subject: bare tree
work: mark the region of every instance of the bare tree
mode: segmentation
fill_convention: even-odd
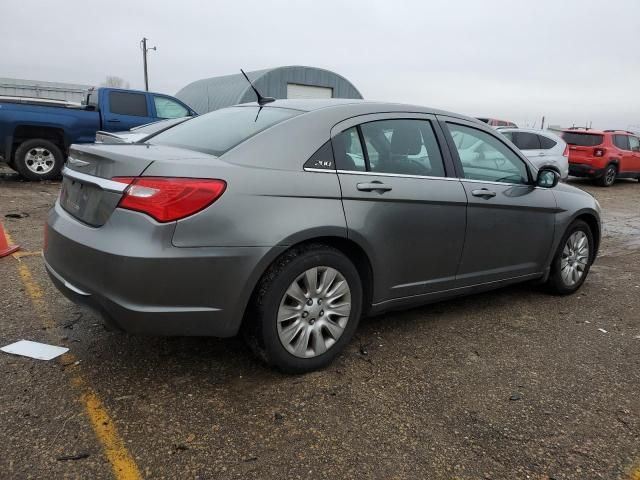
[[[106,87],[121,88],[127,89],[131,87],[128,81],[126,81],[120,77],[116,76],[108,75],[102,85]]]

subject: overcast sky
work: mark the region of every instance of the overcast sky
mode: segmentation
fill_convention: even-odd
[[[475,116],[485,115],[532,124],[545,114],[550,124],[583,125],[589,120],[598,128],[640,128],[640,0],[404,0],[319,0],[197,1],[77,0],[51,1],[22,0],[3,2],[0,48],[0,76],[99,85],[108,74],[123,77],[134,88],[143,88],[140,40],[145,35],[158,50],[149,54],[150,90],[172,94],[194,80],[214,76],[283,65],[309,65],[339,72],[353,82],[365,98],[427,105]]]

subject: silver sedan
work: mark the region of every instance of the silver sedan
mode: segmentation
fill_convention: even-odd
[[[138,144],[78,145],[71,148],[60,197],[48,216],[44,255],[50,278],[67,297],[99,310],[110,324],[130,332],[160,335],[212,335],[226,337],[242,333],[259,358],[287,372],[303,372],[327,366],[352,338],[361,316],[410,307],[526,281],[542,283],[554,294],[571,294],[581,287],[597,254],[601,229],[598,203],[591,195],[561,183],[556,169],[538,168],[501,134],[476,119],[423,107],[349,100],[281,100],[266,105],[246,104],[216,111],[184,122]],[[469,152],[467,146],[478,144],[482,149]]]

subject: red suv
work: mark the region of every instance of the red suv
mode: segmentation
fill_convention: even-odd
[[[581,177],[592,177],[600,186],[611,186],[617,178],[635,178],[640,180],[640,137],[632,132],[613,130],[598,131],[589,129],[568,129],[563,131],[562,136],[569,147],[569,175]]]

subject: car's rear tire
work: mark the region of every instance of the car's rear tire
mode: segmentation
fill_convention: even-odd
[[[332,362],[350,340],[356,330],[362,310],[362,283],[357,270],[351,261],[339,250],[322,244],[311,244],[292,249],[277,259],[264,275],[260,281],[246,315],[243,330],[246,341],[256,355],[270,365],[288,373],[301,373],[323,368]]]
[[[615,164],[609,164],[606,168],[602,176],[596,180],[596,184],[604,187],[608,187],[612,186],[615,182],[617,174],[617,168]]]
[[[551,270],[547,285],[551,293],[559,295],[568,295],[577,291],[585,281],[594,258],[595,246],[592,232],[588,224],[581,220],[576,220],[569,227],[563,236],[551,266]]]
[[[59,177],[64,163],[64,156],[59,147],[49,140],[43,139],[31,139],[25,141],[19,145],[14,154],[13,163],[14,168],[24,177],[32,181],[43,180],[52,180]]]

